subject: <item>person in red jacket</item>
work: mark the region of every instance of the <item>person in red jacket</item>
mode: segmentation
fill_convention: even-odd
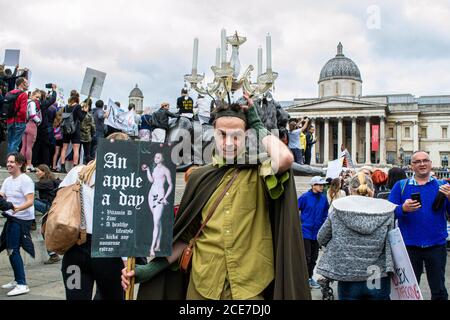
[[[8,153],[17,152],[24,132],[26,127],[26,119],[27,109],[28,95],[27,91],[29,86],[27,78],[19,77],[16,82],[17,89],[10,91],[10,94],[15,94],[21,92],[18,96],[15,102],[15,107],[16,113],[15,117],[9,118],[7,120],[8,146]]]

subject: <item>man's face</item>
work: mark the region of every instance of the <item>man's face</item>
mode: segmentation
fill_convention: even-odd
[[[20,171],[20,166],[16,161],[15,157],[13,156],[9,156],[7,160],[7,170],[10,175],[14,175],[15,174],[19,171]]]
[[[314,134],[315,132],[315,128],[313,127],[310,128],[310,133]]]
[[[22,85],[23,90],[28,90],[29,85],[28,80],[25,80]]]
[[[312,186],[312,191],[315,193],[322,193],[324,189],[324,185],[322,184],[316,184]]]
[[[421,176],[426,176],[430,174],[432,166],[432,163],[430,159],[428,154],[424,152],[419,152],[414,155],[411,160],[412,169],[416,175]]]
[[[239,118],[233,117],[222,117],[217,119],[215,123],[215,134],[216,150],[220,156],[227,160],[232,160],[242,153],[245,147],[245,122]]]

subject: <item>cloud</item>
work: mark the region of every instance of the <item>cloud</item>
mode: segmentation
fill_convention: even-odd
[[[167,100],[173,105],[184,83],[183,76],[191,70],[193,38],[199,37],[199,71],[209,78],[213,77],[210,68],[215,62],[215,49],[220,43],[220,29],[226,27],[228,35],[237,31],[248,40],[240,49],[240,59],[243,71],[249,64],[256,65],[257,49],[261,45],[265,53],[265,37],[268,32],[272,35],[273,69],[280,74],[275,89],[275,99],[283,100],[318,96],[317,83],[322,66],[336,54],[336,45],[340,40],[344,46],[344,53],[358,64],[362,75],[364,94],[407,92],[417,95],[448,94],[450,63],[449,48],[450,10],[447,1],[402,0],[398,1],[320,1],[280,0],[246,1],[230,0],[226,2],[199,0],[178,1],[172,0],[145,1],[141,0],[57,0],[25,0],[20,7],[1,0],[0,10],[3,14],[0,23],[0,49],[21,48],[21,64],[33,70],[32,87],[43,87],[46,82],[57,82],[67,92],[74,88],[80,89],[85,68],[90,67],[107,73],[102,95],[103,100],[111,98],[126,104],[129,92],[138,84],[145,96],[144,105],[156,106],[163,100]],[[374,16],[367,10],[374,7],[379,9],[380,29],[368,28],[368,20]]]

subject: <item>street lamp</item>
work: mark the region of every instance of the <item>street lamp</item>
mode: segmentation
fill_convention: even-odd
[[[239,59],[239,47],[247,41],[246,37],[238,36],[237,30],[233,36],[226,36],[226,32],[224,28],[221,31],[221,48],[216,48],[216,65],[211,67],[214,74],[214,80],[205,86],[201,85],[206,75],[197,73],[198,51],[198,38],[194,38],[193,62],[191,74],[184,75],[185,81],[190,83],[191,87],[200,94],[212,96],[215,95],[217,99],[224,100],[226,96],[231,103],[230,94],[242,88],[249,93],[250,96],[260,96],[270,90],[278,76],[278,73],[272,71],[271,44],[271,37],[268,33],[266,37],[266,72],[260,74],[262,67],[262,49],[258,47],[258,70],[257,81],[253,84],[250,78],[251,73],[254,69],[253,65],[249,65],[239,78],[241,65]],[[228,62],[226,53],[228,44],[232,46],[232,54]]]
[[[401,146],[399,150],[400,154],[401,165],[404,166],[404,150]]]

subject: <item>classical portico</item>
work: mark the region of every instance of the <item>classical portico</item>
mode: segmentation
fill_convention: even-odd
[[[292,103],[286,110],[292,118],[298,118],[309,117],[316,129],[317,142],[312,149],[311,164],[326,165],[330,161],[337,158],[342,144],[347,148],[355,165],[408,165],[413,152],[420,149],[429,152],[434,166],[447,165],[450,157],[450,137],[449,133],[450,113],[450,96],[425,96],[416,98],[409,94],[371,95],[362,95],[362,79],[358,66],[349,58],[344,55],[343,45],[339,43],[337,47],[337,54],[325,64],[320,73],[318,84],[318,97],[294,99]],[[374,148],[374,142],[378,144],[378,148]],[[373,132],[377,134],[376,138],[372,136]]]
[[[340,146],[344,145],[351,155],[354,164],[386,164],[385,156],[386,152],[385,137],[386,105],[372,102],[351,100],[344,98],[333,97],[310,102],[303,103],[289,109],[288,111],[292,118],[308,117],[312,119],[311,124],[315,126],[318,139],[312,151],[312,164],[322,164],[326,165],[329,161],[337,158],[340,152]],[[379,143],[379,147],[378,151],[372,151],[372,125],[379,125],[379,134],[378,139]]]

